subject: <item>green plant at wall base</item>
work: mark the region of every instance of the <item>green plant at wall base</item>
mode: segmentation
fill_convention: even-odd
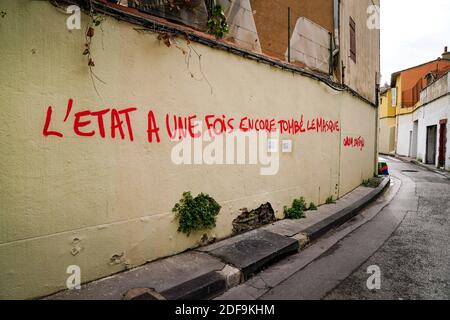
[[[7,15],[7,12],[2,10],[1,12],[0,10],[0,17],[3,18]]]
[[[193,198],[190,192],[184,192],[182,198],[174,207],[172,211],[175,213],[175,216],[179,223],[178,231],[183,233],[188,236],[195,231],[208,230],[214,228],[216,225],[216,218],[221,208],[221,207],[213,198],[206,194],[201,193],[197,197]]]
[[[304,218],[305,216],[304,212],[306,211],[306,203],[303,197],[294,200],[291,208],[285,207],[284,210],[285,218],[288,219],[292,219],[292,220]]]
[[[333,196],[331,196],[326,199],[326,204],[334,204],[337,202],[335,201]]]
[[[309,206],[309,209],[307,210],[311,211],[315,211],[319,209],[317,207],[312,201]]]
[[[377,188],[381,183],[383,179],[382,178],[374,177],[375,178],[368,179],[363,181],[362,186],[370,188]]]
[[[217,38],[223,38],[225,34],[229,32],[229,28],[224,11],[221,5],[219,4],[215,4],[212,9],[211,15],[207,23],[208,29],[208,33],[212,34],[213,35]]]

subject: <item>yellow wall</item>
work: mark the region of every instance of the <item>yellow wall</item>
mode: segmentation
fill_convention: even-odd
[[[403,90],[402,83],[402,75],[401,73],[396,76],[397,103],[396,106],[392,106],[392,101],[393,89],[391,88],[386,91],[381,97],[379,108],[379,137],[378,144],[380,153],[385,154],[396,153],[398,136],[398,117],[402,115],[410,114],[416,110],[420,103],[418,102],[415,107],[406,108],[402,107],[402,94]]]
[[[389,88],[382,96],[381,94],[380,103],[379,115],[380,119],[381,119],[389,117],[395,117],[396,113],[396,109],[395,106],[392,106],[392,92]]]
[[[83,51],[85,40],[83,31],[66,29],[66,15],[45,1],[10,0],[1,2],[0,9],[7,11],[7,16],[0,21],[0,68],[2,72],[0,79],[0,121],[2,125],[0,139],[0,281],[0,298],[34,298],[64,289],[69,265],[80,265],[84,283],[161,257],[174,254],[196,246],[202,234],[195,234],[188,238],[178,232],[171,209],[185,191],[210,193],[222,206],[216,229],[209,234],[221,238],[231,235],[232,223],[243,207],[253,208],[270,201],[281,218],[284,205],[290,204],[295,197],[304,196],[309,201],[324,203],[327,197],[346,194],[372,175],[374,168],[376,109],[347,93],[337,92],[314,80],[251,61],[223,51],[192,43],[196,51],[202,55],[201,64],[206,81],[202,76],[196,56],[191,57],[190,67],[196,78],[187,73],[186,57],[180,50],[159,43],[155,34],[136,32],[133,25],[108,18],[96,32],[92,46],[96,75],[106,83],[95,81],[100,97],[95,91]],[[215,115],[289,118],[304,115],[307,119],[319,116],[340,121],[342,132],[322,134],[312,133],[282,138],[293,139],[293,153],[281,155],[279,173],[275,176],[260,176],[259,166],[177,166],[169,160],[173,145],[162,132],[165,113]],[[132,115],[135,142],[107,139],[77,137],[72,131],[73,111],[135,107],[139,110]],[[147,112],[153,109],[161,128],[161,144],[147,142]],[[44,137],[42,133],[48,105],[54,107],[51,129],[63,132],[64,138]],[[343,146],[343,138],[363,136],[365,143],[363,150]],[[68,122],[63,122],[69,97],[75,100]],[[82,15],[82,29],[86,27],[87,17]],[[114,263],[111,258],[115,255],[123,257]]]
[[[396,153],[397,133],[398,127],[397,129],[398,116],[412,113],[414,111],[414,107],[410,108],[401,108],[402,100],[402,75],[401,73],[397,75],[396,80],[397,102],[396,106],[392,106],[392,96],[394,93],[392,89],[390,89],[382,95],[379,108],[379,139],[378,143],[379,147],[379,152],[383,154]]]
[[[379,152],[383,154],[389,154],[395,151],[396,129],[396,117],[392,118],[386,118],[380,119],[379,124]]]
[[[395,141],[396,119],[396,108],[392,104],[392,90],[388,89],[385,93],[381,95],[380,99],[379,116],[379,137],[378,142],[379,148],[379,152],[383,154],[388,154],[395,151]]]

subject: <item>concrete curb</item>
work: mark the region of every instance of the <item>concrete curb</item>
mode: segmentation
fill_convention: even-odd
[[[448,179],[450,179],[450,173],[448,173],[445,171],[440,170],[436,168],[437,169],[430,168],[430,167],[423,164],[415,160],[411,160],[409,163],[413,164],[431,172],[433,172],[437,174],[441,175],[447,178]]]
[[[213,298],[220,294],[224,292],[227,288],[226,278],[218,272],[210,272],[199,277],[181,284],[175,287],[168,289],[160,294],[167,300],[204,300]]]
[[[437,168],[431,168],[431,167],[420,162],[416,160],[412,159],[406,159],[400,156],[396,155],[384,155],[386,156],[390,156],[395,158],[405,163],[413,164],[414,165],[419,166],[419,167],[428,171],[433,172],[440,175],[444,176],[448,179],[450,179],[450,172],[444,171]]]
[[[316,240],[330,231],[336,228],[355,217],[359,212],[362,209],[381,195],[389,186],[391,181],[390,177],[385,177],[378,187],[365,196],[327,218],[305,229],[301,232],[291,237],[287,237],[298,241],[300,251]],[[226,277],[226,290],[228,290],[239,285],[249,279],[245,275],[246,273],[242,270],[226,265],[233,270],[238,276],[234,276],[232,282]],[[271,259],[267,259],[267,264],[259,266],[259,270],[269,266],[273,262]]]
[[[222,276],[219,272],[213,271],[204,274],[198,277],[175,286],[162,292],[158,292],[149,288],[134,288],[129,290],[124,296],[123,300],[169,300],[178,301],[183,300],[187,301],[194,300],[200,300],[211,299],[222,293],[227,289],[226,282],[226,278]]]
[[[359,211],[378,197],[389,186],[390,182],[390,178],[386,177],[379,186],[368,194],[352,204],[316,224],[305,229],[302,233],[307,236],[309,242],[315,241],[322,236],[332,230],[350,220],[357,215]]]
[[[257,229],[222,241],[218,243],[201,249],[205,253],[219,259],[224,263],[239,269],[245,281],[259,272],[266,267],[280,260],[285,257],[298,252],[299,250],[299,242],[295,239],[262,229]]]
[[[302,250],[312,242],[356,216],[360,210],[378,197],[390,184],[390,178],[386,177],[378,187],[354,202],[324,219],[291,235],[282,235],[276,232],[259,229],[224,240],[209,246],[164,259],[140,268],[142,271],[137,270],[109,277],[106,281],[102,279],[83,286],[81,292],[64,292],[46,298],[53,300],[66,299],[104,299],[105,297],[113,299],[138,300],[203,300],[212,299],[241,284],[263,269],[282,258]],[[194,258],[197,262],[191,265],[197,269],[196,275],[193,279],[185,276],[189,268],[177,267],[181,262],[183,266]],[[180,272],[184,273],[184,280],[168,285],[166,279],[175,279]],[[157,289],[150,287],[152,282],[144,279],[150,275],[155,284],[165,283],[164,288]],[[136,282],[136,278],[144,278]],[[113,287],[114,294],[110,293]],[[158,274],[164,270],[163,274]]]

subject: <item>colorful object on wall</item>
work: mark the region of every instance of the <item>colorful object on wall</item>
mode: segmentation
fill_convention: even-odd
[[[389,174],[388,166],[387,163],[383,162],[379,162],[378,167],[378,174],[384,176],[388,176]]]

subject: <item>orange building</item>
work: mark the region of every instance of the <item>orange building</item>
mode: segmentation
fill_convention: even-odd
[[[438,59],[407,69],[392,74],[391,81],[391,87],[398,89],[397,95],[402,98],[398,100],[400,108],[410,108],[416,105],[420,98],[420,92],[427,86],[435,80],[450,70],[450,60],[443,58],[438,58]]]
[[[422,91],[444,75],[450,71],[450,54],[446,46],[441,57],[429,62],[400,71],[393,73],[391,79],[391,88],[384,94],[382,94],[382,99],[385,103],[380,103],[379,125],[379,138],[380,136],[379,150],[384,153],[389,153],[394,152],[399,155],[416,157],[417,151],[417,119],[414,119],[414,113],[420,106],[420,95]],[[391,147],[395,144],[395,150]]]

